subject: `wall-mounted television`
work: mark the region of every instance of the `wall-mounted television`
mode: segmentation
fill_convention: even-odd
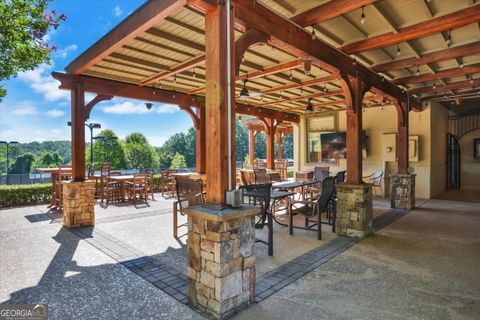
[[[346,139],[346,132],[337,132],[335,133],[324,133],[320,134],[320,147],[321,151],[320,156],[321,157],[320,162],[332,163],[336,163],[337,159],[345,159],[347,154]],[[365,131],[362,131],[362,135],[361,139],[362,143],[362,158],[366,159],[367,155],[367,136]]]

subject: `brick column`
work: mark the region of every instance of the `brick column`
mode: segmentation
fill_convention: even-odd
[[[190,304],[199,310],[208,314],[216,319],[225,319],[241,309],[254,302],[255,294],[255,257],[254,253],[255,237],[255,227],[254,217],[258,212],[258,208],[245,206],[239,209],[232,209],[218,210],[201,206],[194,206],[185,210],[188,215],[188,267],[189,287],[188,294]]]
[[[391,207],[396,208],[413,209],[415,206],[415,174],[402,174],[398,173],[396,174],[390,174],[390,187]]]
[[[63,182],[63,225],[70,228],[92,226],[94,225],[94,195],[95,181],[88,180],[90,181],[67,181]]]
[[[369,235],[373,234],[373,218],[372,195],[372,186],[369,184],[354,184],[342,183],[336,185],[337,193],[336,231],[337,235],[358,238],[363,238]]]

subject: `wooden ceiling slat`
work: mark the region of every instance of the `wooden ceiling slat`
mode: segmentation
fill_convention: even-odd
[[[167,78],[176,74],[187,70],[197,66],[205,63],[205,56],[203,55],[187,62],[177,66],[169,70],[169,71],[154,75],[141,82],[141,85],[144,85],[156,82],[163,79]]]
[[[449,83],[445,85],[441,86],[437,85],[435,89],[433,86],[419,88],[411,89],[409,92],[413,94],[439,93],[441,93],[449,90],[453,90],[469,88],[476,87],[480,86],[480,79],[474,79],[472,84],[470,80]]]
[[[150,29],[145,32],[147,33],[155,36],[169,41],[175,43],[182,45],[182,46],[202,52],[205,52],[205,46],[201,44],[185,39],[179,37],[174,35],[155,28]]]
[[[196,56],[196,55],[173,47],[165,45],[162,43],[158,43],[142,37],[137,37],[134,39],[141,42],[152,46],[157,47],[157,48],[166,50],[182,55],[192,58]]]
[[[411,76],[392,80],[393,83],[400,84],[410,84],[419,83],[437,80],[462,76],[478,73],[480,73],[480,63],[475,65],[464,66],[463,68],[455,67],[452,69],[450,69],[439,71],[434,74],[422,74],[418,76]]]
[[[110,53],[110,57],[126,61],[144,66],[147,66],[162,70],[168,70],[169,66],[161,64],[156,63],[151,61],[133,57],[115,52],[111,54]]]
[[[480,5],[476,5],[452,13],[409,26],[398,30],[398,33],[388,33],[349,44],[346,45],[341,48],[346,53],[351,54],[359,52],[372,50],[406,41],[420,38],[444,31],[454,29],[473,23],[480,21]]]
[[[289,99],[279,100],[258,104],[261,106],[266,106],[274,104],[289,102],[294,101],[305,100],[305,101],[310,98],[316,98],[333,96],[338,95],[344,95],[343,90],[338,90],[334,91],[325,93],[321,92],[322,93],[317,93],[310,95],[300,96],[295,98]]]

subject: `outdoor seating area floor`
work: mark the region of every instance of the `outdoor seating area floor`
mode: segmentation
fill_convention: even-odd
[[[106,208],[96,205],[96,228],[65,229],[61,227],[61,214],[48,211],[45,205],[0,210],[0,229],[2,241],[5,245],[0,256],[2,268],[0,296],[0,302],[37,302],[49,303],[52,313],[52,319],[61,319],[81,311],[81,318],[102,318],[98,310],[90,310],[90,306],[96,306],[103,311],[120,315],[122,311],[132,316],[133,310],[128,310],[128,304],[141,302],[146,311],[142,311],[142,318],[151,313],[155,317],[162,313],[172,319],[177,314],[186,319],[200,317],[197,313],[177,302],[187,303],[187,279],[185,273],[187,261],[186,235],[176,239],[172,237],[172,200],[166,200],[156,194],[157,201],[150,201],[148,207],[135,207],[112,204]],[[323,225],[323,240],[317,241],[315,232],[295,229],[294,236],[289,236],[287,228],[274,224],[274,257],[267,256],[267,245],[256,243],[257,273],[257,284],[256,301],[260,302],[301,278],[314,269],[330,260],[355,244],[357,240],[335,236],[331,231],[331,226]],[[377,223],[376,229],[385,226],[406,213],[406,210],[390,210],[388,199],[376,198],[374,202],[374,213]],[[258,238],[266,238],[267,228],[256,232]],[[154,307],[151,299],[143,305],[148,295],[158,302]],[[74,307],[81,303],[89,308]],[[179,234],[186,234],[186,228],[182,228]],[[123,306],[118,307],[116,301]]]

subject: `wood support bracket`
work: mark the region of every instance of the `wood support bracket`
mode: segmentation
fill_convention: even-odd
[[[235,76],[239,76],[240,65],[242,61],[243,56],[247,49],[254,44],[259,43],[267,43],[269,36],[261,32],[256,30],[250,29],[243,34],[240,38],[236,40],[235,45]]]
[[[113,99],[113,96],[111,95],[98,94],[84,107],[83,112],[84,122],[88,119],[89,119],[91,111],[96,104],[102,101],[105,101]]]

